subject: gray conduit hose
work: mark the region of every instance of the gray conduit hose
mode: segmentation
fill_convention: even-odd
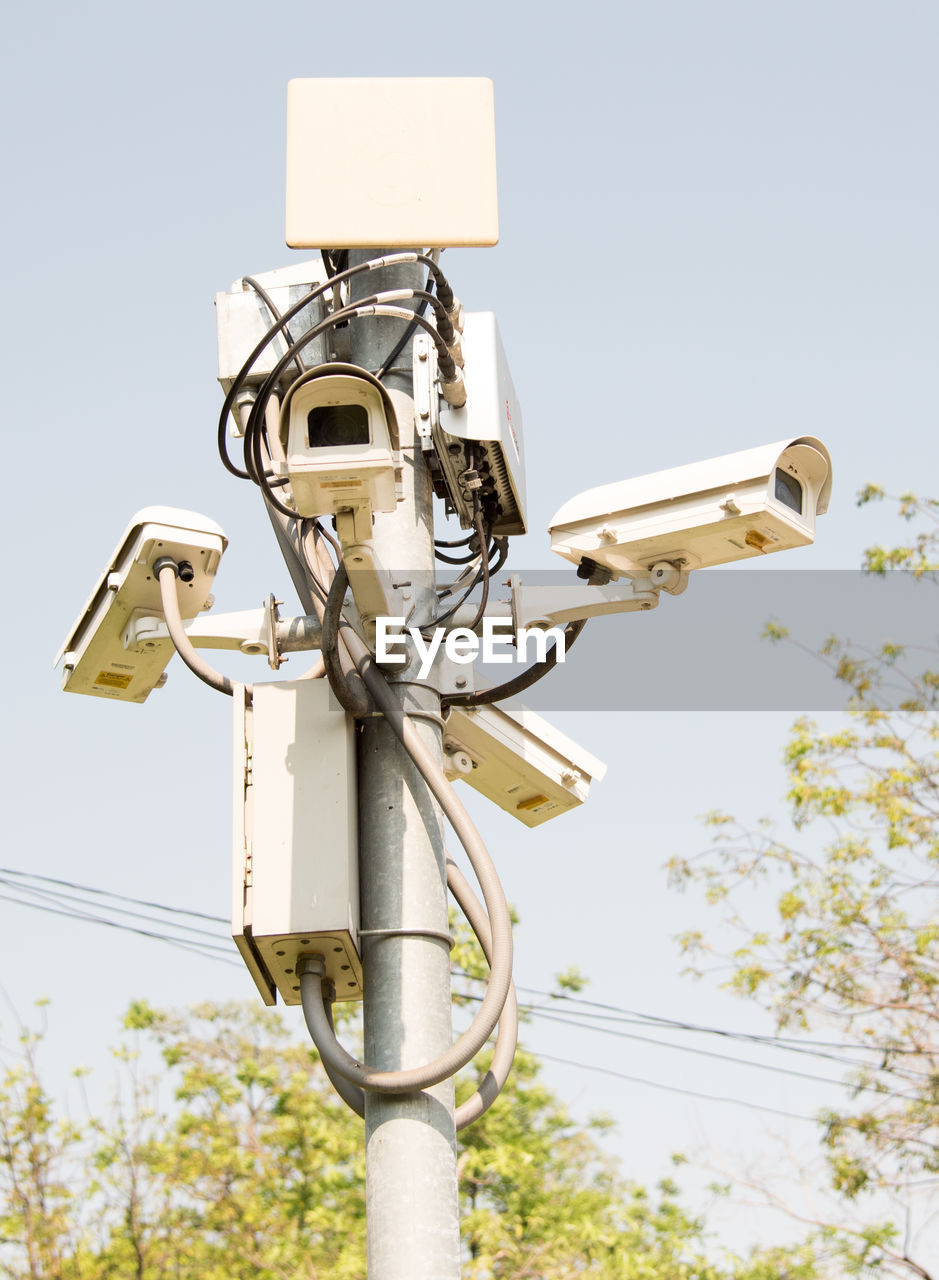
[[[423,742],[376,665],[366,645],[350,627],[342,636],[359,674],[377,706],[412,759],[464,847],[482,889],[492,933],[492,958],[489,984],[473,1022],[441,1056],[424,1066],[405,1070],[381,1071],[356,1061],[340,1044],[331,1030],[323,1008],[320,965],[313,957],[301,958],[297,968],[301,989],[301,1001],[309,1032],[326,1065],[361,1088],[393,1093],[417,1092],[456,1074],[481,1050],[501,1016],[511,986],[512,932],[508,907],[491,857],[469,816],[436,760]],[[346,579],[345,567],[340,564],[336,577]]]
[[[176,580],[187,572],[185,560],[178,564],[169,557],[162,557],[156,561],[153,570],[159,581],[164,617],[169,635],[179,656],[196,676],[211,687],[232,697],[234,687],[232,681],[205,662],[193,646],[185,630],[181,615],[177,593]],[[187,571],[191,574],[192,570],[190,565]]]
[[[505,1084],[514,1061],[518,1030],[518,1007],[514,981],[511,985],[499,1022],[491,1067],[480,1081],[474,1094],[456,1108],[455,1117],[456,1131],[461,1131],[483,1115],[497,1098]],[[487,962],[491,963],[491,934],[483,906],[456,864],[447,857],[447,878],[448,886],[479,940]],[[365,1117],[365,1091],[330,1068],[324,1060],[326,1074],[338,1094],[357,1115]],[[331,994],[327,994],[329,984],[321,982],[321,992],[325,1014],[333,1031]]]
[[[489,1070],[479,1082],[476,1091],[455,1110],[457,1132],[467,1127],[487,1111],[504,1087],[513,1064],[517,1045],[518,1027],[518,1008],[514,982],[511,982],[505,1003],[499,1020],[497,1037]],[[457,865],[447,857],[447,883],[478,939],[488,963],[492,964],[492,938],[484,908]]]

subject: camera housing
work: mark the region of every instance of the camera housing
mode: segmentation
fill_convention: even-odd
[[[340,511],[367,508],[368,512],[393,512],[397,503],[395,456],[398,446],[398,428],[393,405],[385,388],[370,373],[354,365],[332,363],[309,370],[288,389],[281,411],[280,435],[286,456],[285,468],[298,514],[305,517],[332,515]]]
[[[521,707],[509,711],[495,704],[470,707],[451,706],[446,714],[444,729],[444,769],[451,781],[464,781],[528,827],[535,827],[585,802],[592,780],[601,781],[606,772],[606,765],[532,711]]]
[[[144,616],[163,617],[159,583],[152,569],[157,558],[168,557],[191,566],[177,581],[181,617],[190,619],[211,606],[211,590],[217,568],[228,541],[222,529],[207,517],[190,511],[158,506],[143,509],[134,516],[56,658],[64,662],[63,690],[129,702],[143,703],[153,689],[165,682],[164,670],[174,651],[168,644],[125,644],[125,632],[134,618]]]
[[[551,550],[576,564],[589,560],[617,576],[646,571],[660,561],[695,570],[810,544],[814,541],[816,517],[827,510],[831,489],[831,458],[825,445],[816,437],[802,436],[584,491],[563,505],[550,522]]]

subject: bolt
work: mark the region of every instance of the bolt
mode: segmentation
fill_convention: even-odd
[[[460,689],[465,688],[467,684],[467,677],[461,675],[456,677],[455,682],[456,687]]]

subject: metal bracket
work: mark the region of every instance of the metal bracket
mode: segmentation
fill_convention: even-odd
[[[272,670],[277,671],[286,659],[281,657],[278,645],[277,625],[279,621],[278,606],[281,602],[276,600],[272,593],[266,599],[264,609],[268,643],[267,647],[268,655],[268,665]]]
[[[282,619],[277,612],[277,602],[271,595],[263,608],[187,620],[184,625],[188,637],[195,648],[234,650],[253,655],[266,655],[272,668],[276,670],[284,653],[314,650],[320,648],[321,632],[319,620],[311,614]],[[121,636],[124,649],[153,649],[162,644],[173,646],[164,619],[158,616],[137,611],[129,619]]]
[[[432,432],[438,423],[439,408],[436,381],[436,351],[428,335],[424,333],[414,337],[412,359],[415,424],[423,453],[433,450]]]

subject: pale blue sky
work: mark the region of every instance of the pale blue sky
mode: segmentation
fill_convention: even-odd
[[[864,544],[895,532],[886,510],[855,511],[852,495],[867,480],[935,492],[938,180],[935,153],[938,8],[925,0],[628,0],[617,7],[588,0],[555,17],[539,4],[453,6],[169,3],[20,6],[7,19],[3,77],[7,186],[4,205],[7,482],[7,844],[2,863],[226,915],[229,898],[229,705],[173,665],[168,686],[141,708],[61,695],[49,662],[132,512],[153,502],[193,508],[218,519],[232,540],[217,581],[217,609],[245,608],[290,589],[257,499],[217,463],[213,295],[237,277],[298,258],[283,246],[284,99],[289,77],[324,75],[486,75],[494,79],[502,239],[497,249],[450,252],[447,270],[466,307],[496,311],[524,413],[531,534],[515,545],[514,564],[550,567],[545,523],[566,497],[595,484],[799,433],[820,434],[834,455],[835,495],[814,549],[787,557],[785,568],[853,568]],[[703,915],[699,905],[666,892],[662,862],[705,841],[695,815],[717,805],[752,816],[781,811],[780,747],[789,715],[576,714],[558,723],[610,766],[585,808],[533,833],[482,803],[473,805],[519,911],[518,980],[538,988],[572,962],[593,978],[593,998],[674,1016],[757,1026],[754,1014],[682,979],[672,934]],[[253,995],[247,975],[129,935],[60,920],[0,902],[1,981],[22,1014],[39,994],[52,996],[50,1049],[60,1061],[101,1063],[119,1011],[136,995],[164,1003]],[[729,1141],[761,1148],[759,1117],[558,1068],[549,1077],[579,1108],[606,1107],[622,1124],[618,1148],[637,1177],[661,1174],[674,1147]],[[526,1033],[533,1047],[647,1077],[758,1099],[798,1112],[821,1100],[798,1082],[537,1024]],[[636,678],[628,662],[635,617],[601,622],[622,637],[622,678]],[[680,628],[681,600],[664,602]]]

